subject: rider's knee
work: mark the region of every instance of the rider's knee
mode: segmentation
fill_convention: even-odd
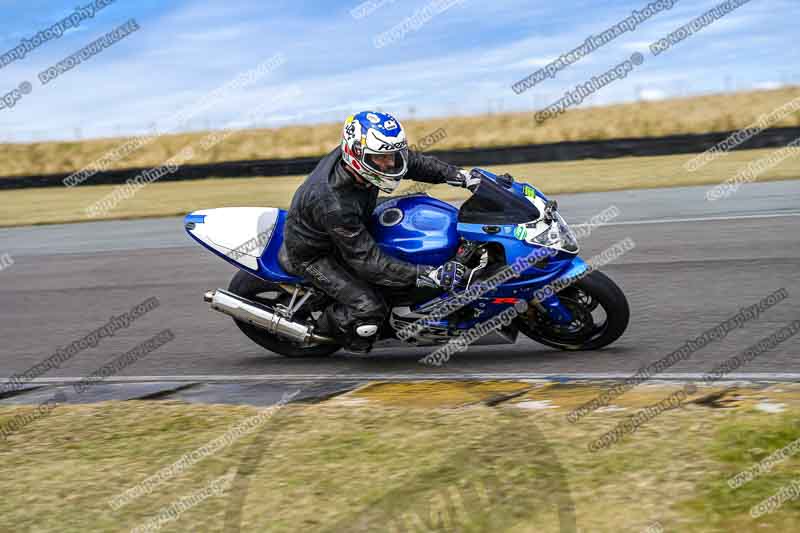
[[[364,318],[370,317],[368,318],[382,319],[386,317],[388,313],[388,307],[381,299],[365,299],[364,303],[360,307],[359,315]]]

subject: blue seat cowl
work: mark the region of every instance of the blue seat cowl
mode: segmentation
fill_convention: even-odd
[[[303,281],[301,277],[294,276],[289,274],[283,269],[278,260],[278,253],[283,241],[283,231],[285,226],[287,214],[285,210],[281,209],[276,220],[276,224],[269,242],[258,261],[259,270],[256,275],[266,280],[283,283],[294,284],[298,284]]]

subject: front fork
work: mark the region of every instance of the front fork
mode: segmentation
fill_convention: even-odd
[[[548,316],[550,320],[558,324],[569,324],[573,319],[573,315],[569,309],[563,304],[558,296],[555,294],[540,302],[536,302],[535,306],[542,312]]]
[[[588,274],[591,269],[581,258],[576,256],[572,261],[569,267],[555,280],[541,289],[534,294],[551,293],[533,304],[554,322],[558,324],[569,324],[573,319],[573,313],[566,307],[558,296],[558,291],[546,291],[547,287],[553,288],[551,286],[560,280],[573,280],[570,284]]]

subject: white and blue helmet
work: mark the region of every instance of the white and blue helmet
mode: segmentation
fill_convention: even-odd
[[[386,113],[365,111],[348,117],[344,125],[342,143],[342,156],[344,163],[365,180],[374,185],[384,192],[393,192],[408,171],[408,145],[404,129],[398,120]],[[378,165],[374,159],[375,155],[394,155],[393,164],[387,168]]]

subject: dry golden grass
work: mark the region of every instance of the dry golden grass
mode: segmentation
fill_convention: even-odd
[[[412,143],[442,127],[447,131],[447,137],[436,144],[436,149],[502,146],[563,141],[658,136],[674,134],[732,130],[747,126],[763,115],[800,96],[800,86],[776,90],[745,92],[572,110],[540,126],[535,123],[532,112],[404,121]],[[192,162],[196,163],[321,155],[332,149],[339,139],[341,123],[331,123],[312,126],[294,126],[277,129],[245,130],[235,133],[211,150],[199,154]],[[0,145],[0,176],[43,174],[73,171],[85,167],[112,149],[123,143],[125,139],[102,139],[82,142],[60,142]],[[114,168],[157,166],[187,145],[198,141],[206,134],[194,133],[163,136],[117,163]],[[800,126],[800,113],[789,117],[775,126]]]

